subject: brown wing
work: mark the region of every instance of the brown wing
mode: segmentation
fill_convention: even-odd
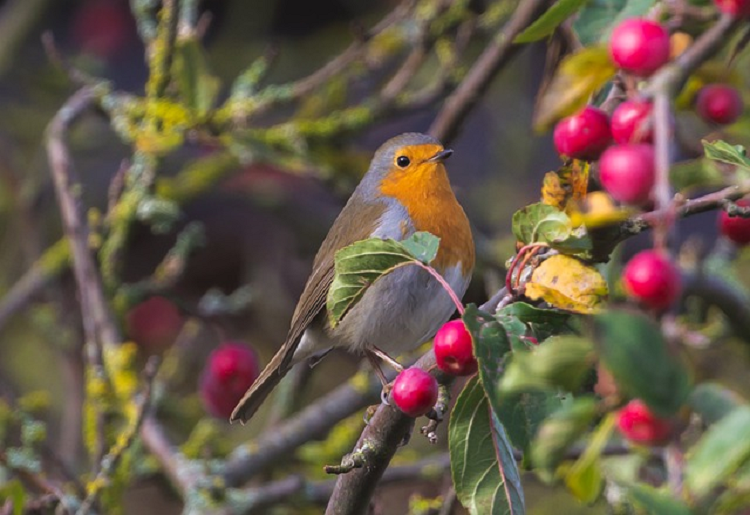
[[[238,420],[245,422],[251,417],[278,383],[290,369],[295,351],[305,330],[325,307],[327,295],[334,276],[334,255],[336,251],[357,241],[369,238],[375,229],[375,225],[382,215],[386,207],[384,203],[365,204],[360,200],[356,200],[356,194],[349,201],[337,218],[320,248],[315,258],[311,275],[297,304],[286,340],[235,408],[230,419],[231,423]]]

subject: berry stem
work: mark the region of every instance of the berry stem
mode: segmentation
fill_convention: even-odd
[[[529,259],[525,254],[531,250],[536,253],[538,248],[547,247],[547,245],[543,243],[533,243],[520,248],[516,255],[508,268],[506,276],[506,288],[508,292],[512,294],[515,290],[512,283],[513,270],[517,267],[519,260],[523,259],[523,265],[520,269],[521,271]],[[520,286],[520,276],[517,282],[516,287]]]
[[[464,307],[461,301],[451,287],[439,273],[434,268],[419,261],[415,260],[412,263],[422,268],[432,275],[449,295],[459,313],[462,315],[464,314]]]

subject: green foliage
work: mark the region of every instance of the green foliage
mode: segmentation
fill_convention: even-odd
[[[498,386],[501,394],[505,395],[531,391],[548,390],[576,391],[587,373],[591,368],[595,357],[593,343],[585,338],[574,336],[553,336],[544,341],[533,351],[520,351],[514,353]]]
[[[614,27],[628,18],[646,15],[655,3],[655,0],[591,0],[583,7],[573,25],[575,31],[582,44],[587,46],[597,42],[607,42]]]
[[[181,99],[193,112],[197,119],[203,119],[214,106],[220,87],[220,82],[216,77],[212,76],[208,67],[206,53],[196,38],[179,38],[175,47],[174,78]]]
[[[711,142],[704,140],[702,142],[705,154],[705,156],[709,159],[737,166],[747,171],[750,171],[750,158],[747,157],[745,148],[740,145],[732,145],[722,140]]]
[[[563,212],[554,207],[541,203],[537,203],[525,207],[513,214],[512,227],[513,233],[520,242],[527,244],[542,243],[562,252],[575,253],[591,249],[591,242],[587,235],[583,226],[574,228],[570,218]]]
[[[705,424],[714,424],[726,416],[745,403],[744,399],[734,392],[716,383],[704,383],[696,385],[688,400],[689,405],[694,412],[699,415]]]
[[[449,426],[449,446],[451,458],[451,473],[458,498],[471,515],[483,515],[506,514],[522,515],[525,511],[525,502],[518,469],[509,440],[502,425],[495,416],[488,402],[483,389],[476,376],[467,383],[455,404]]]
[[[673,415],[683,406],[691,390],[691,381],[684,364],[669,348],[658,326],[642,314],[620,311],[611,311],[594,317],[602,360],[626,395],[641,399],[656,413],[663,416]]]
[[[632,504],[637,508],[641,509],[643,513],[649,514],[672,515],[690,515],[691,511],[681,502],[675,499],[667,492],[663,490],[658,490],[646,484],[635,484],[628,487],[627,495]]]
[[[597,403],[593,397],[587,396],[578,398],[572,402],[562,406],[548,416],[540,426],[531,447],[531,460],[537,472],[541,474],[543,479],[551,479],[551,474],[565,457],[568,448],[584,435],[597,413]]]
[[[736,408],[712,425],[695,445],[691,451],[685,467],[685,483],[693,495],[700,497],[706,496],[717,486],[734,474],[738,468],[750,458],[750,407],[744,405]]]
[[[335,275],[327,295],[327,310],[331,325],[335,327],[352,307],[359,301],[366,291],[377,279],[399,267],[418,262],[429,264],[437,254],[439,238],[427,233],[416,233],[402,242],[390,239],[372,238],[354,243],[337,251],[335,255]]]
[[[589,0],[560,0],[552,5],[546,12],[514,39],[514,43],[527,43],[539,40],[553,33],[554,29],[572,15],[582,8]]]
[[[565,484],[574,496],[582,502],[591,503],[597,499],[603,486],[603,475],[601,463],[601,455],[610,439],[610,435],[614,426],[614,417],[610,414],[603,419],[593,433],[586,448],[577,461],[564,472]]]
[[[550,128],[555,122],[564,117],[572,114],[583,108],[592,96],[601,89],[610,81],[617,71],[610,59],[608,51],[604,45],[585,47],[565,57],[559,66],[551,82],[544,91],[539,101],[533,122],[534,129],[541,132]]]
[[[22,515],[24,512],[24,507],[27,495],[23,485],[18,479],[13,479],[0,486],[0,503],[7,507],[9,502],[13,510],[12,512],[6,512],[10,515]]]

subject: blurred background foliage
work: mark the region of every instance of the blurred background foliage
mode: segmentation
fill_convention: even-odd
[[[179,274],[157,291],[178,305],[185,323],[163,366],[169,390],[159,408],[171,436],[190,457],[222,457],[264,426],[231,427],[223,420],[208,420],[196,391],[206,357],[222,340],[248,341],[266,362],[281,342],[316,249],[380,143],[399,132],[427,130],[439,107],[439,102],[311,143],[304,153],[280,152],[267,161],[242,166],[240,158],[225,156],[216,141],[189,140],[162,160],[155,190],[167,198],[182,200],[173,226],[139,222],[132,230],[122,259],[121,281],[134,286],[149,277],[181,235],[197,246]],[[7,293],[63,234],[43,145],[46,125],[76,87],[45,52],[41,34],[51,33],[58,53],[75,68],[110,81],[117,90],[143,96],[148,75],[143,46],[127,0],[3,0],[0,5],[0,290]],[[502,284],[504,262],[515,250],[509,222],[514,211],[538,199],[543,174],[560,166],[549,136],[531,130],[537,92],[547,83],[548,43],[529,44],[500,74],[450,146],[456,151],[447,166],[455,189],[474,226],[481,264],[465,301],[482,302]],[[218,81],[219,99],[225,99],[235,78],[260,56],[275,55],[264,84],[281,84],[310,74],[348,46],[362,27],[370,27],[397,4],[392,0],[201,0],[207,65]],[[54,279],[26,308],[3,322],[0,337],[0,386],[5,397],[29,401],[33,392],[44,392],[42,403],[49,406],[46,443],[76,468],[85,468],[86,460],[80,435],[82,384],[81,330],[72,275],[67,272]],[[107,211],[112,181],[132,154],[103,116],[87,116],[71,131],[71,151],[94,229]],[[260,118],[263,125],[291,118],[317,117],[364,95],[381,84],[386,71],[360,75],[351,83],[335,78],[295,106],[286,107]],[[694,353],[699,372],[707,378],[720,378],[748,396],[750,384],[747,373],[748,347],[733,339]],[[360,415],[341,423],[325,443],[308,444],[279,469],[281,474],[302,471],[322,475],[321,464],[335,462],[350,449],[362,427]],[[170,513],[179,511],[181,504],[158,477],[148,476],[127,488],[125,513]],[[581,506],[562,490],[542,487],[529,475],[526,495],[530,513],[604,513],[604,508]],[[313,372],[300,405],[332,389],[358,368],[355,358],[340,353],[323,361]],[[413,513],[419,513],[417,494],[432,498],[441,492],[444,477],[384,487],[382,513],[402,513],[411,496]],[[715,237],[714,213],[682,221],[679,235],[693,253],[710,248]],[[683,158],[701,156],[700,140],[709,129],[687,111],[679,119]],[[223,177],[211,184],[191,184],[181,172],[195,162],[218,161]],[[471,0],[469,8],[504,19],[518,4],[511,0]],[[417,436],[396,455],[396,465],[437,451]],[[457,72],[431,56],[416,83]],[[145,295],[135,287],[115,304],[125,328],[128,309]],[[746,115],[725,138],[749,144],[750,116]],[[750,60],[747,52],[732,66],[739,84],[750,82]],[[744,252],[735,266],[745,285],[750,281],[750,254]],[[385,39],[368,58],[377,61],[399,42]],[[467,64],[482,50],[482,41],[470,43],[466,53]],[[163,349],[141,345],[138,360]],[[269,404],[258,417],[279,416]],[[47,252],[47,264],[54,267],[57,254]],[[281,513],[304,513],[294,505]],[[138,468],[156,470],[147,459]],[[446,445],[442,426],[440,450]]]

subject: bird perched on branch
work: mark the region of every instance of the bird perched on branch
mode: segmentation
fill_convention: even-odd
[[[433,336],[456,309],[451,297],[426,270],[415,266],[400,267],[377,279],[335,328],[330,325],[326,310],[326,298],[334,276],[334,256],[337,251],[356,242],[370,238],[402,240],[421,230],[441,238],[437,256],[431,264],[461,299],[467,289],[475,262],[474,244],[469,223],[451,188],[443,161],[453,153],[433,137],[417,133],[406,133],[389,140],[377,150],[367,172],[331,228],[315,258],[312,272],[296,307],[286,340],[235,408],[230,421],[247,421],[294,364],[337,347],[367,356],[383,381],[377,358],[396,363],[390,357],[413,349]]]

